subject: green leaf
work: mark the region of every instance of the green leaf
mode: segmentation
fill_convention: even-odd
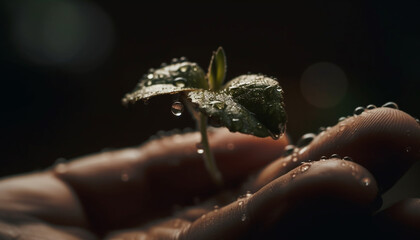
[[[225,78],[226,70],[226,59],[224,51],[222,47],[219,47],[213,54],[210,63],[207,76],[210,88],[210,90],[217,90],[221,89]]]
[[[200,111],[208,115],[213,122],[215,121],[222,126],[227,127],[230,131],[251,134],[260,137],[265,137],[270,136],[275,139],[285,132],[286,116],[283,100],[283,91],[276,80],[262,75],[242,75],[230,81],[223,89],[218,91],[200,90],[188,92],[187,96],[197,107]]]
[[[145,74],[140,80],[136,88],[130,93],[126,94],[122,101],[125,103],[133,103],[139,100],[146,100],[151,97],[166,94],[172,94],[200,89],[209,89],[205,77],[204,71],[195,63],[185,61],[165,66],[155,70],[151,69],[148,74]]]

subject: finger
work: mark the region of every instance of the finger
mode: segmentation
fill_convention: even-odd
[[[234,202],[220,209],[208,213],[194,222],[188,227],[182,230],[180,234],[180,239],[241,239],[247,236],[261,237],[262,233],[272,230],[273,226],[285,237],[286,233],[302,234],[295,232],[306,226],[311,226],[321,219],[324,221],[328,218],[323,218],[327,212],[332,216],[339,216],[343,218],[332,218],[338,225],[343,224],[343,229],[347,229],[348,225],[342,223],[346,221],[345,217],[370,213],[370,207],[375,201],[378,191],[375,179],[366,169],[355,163],[337,159],[332,160],[309,163],[296,168],[266,185],[254,194]],[[329,226],[324,236],[333,231]]]
[[[88,216],[92,221],[100,224],[97,228],[105,228],[128,224],[127,220],[132,219],[137,223],[152,217],[169,215],[172,205],[177,204],[181,205],[192,204],[193,197],[209,195],[216,189],[212,183],[200,155],[196,152],[196,144],[201,139],[197,133],[189,133],[182,135],[176,135],[148,142],[139,148],[135,148],[103,153],[82,158],[56,168],[56,175],[70,185],[80,197]],[[222,129],[212,131],[209,135],[211,147],[215,155],[216,160],[226,182],[233,183],[240,181],[250,173],[260,168],[279,156],[288,141],[286,135],[277,141],[240,134],[234,134]]]
[[[396,109],[386,108],[376,108],[378,109],[368,110],[359,115],[350,117],[316,136],[311,143],[307,146],[295,149],[294,153],[286,157],[283,157],[265,167],[252,183],[246,186],[250,190],[255,191],[285,173],[298,166],[301,162],[318,160],[324,156],[328,157],[334,154],[337,154],[342,157],[347,156],[356,162],[368,169],[376,178],[382,191],[390,188],[407,170],[414,162],[420,159],[420,127],[414,118],[402,111]]]
[[[410,198],[408,199],[402,200],[394,204],[388,208],[382,211],[375,216],[375,223],[379,233],[381,233],[389,238],[415,239],[420,237],[420,198]]]

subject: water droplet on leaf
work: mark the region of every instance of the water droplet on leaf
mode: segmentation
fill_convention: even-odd
[[[300,167],[300,171],[303,172],[307,171],[310,167],[312,165],[305,163],[307,164],[305,164]]]
[[[172,105],[171,107],[171,111],[173,115],[177,116],[181,116],[184,109],[184,105],[180,102],[179,101],[175,101]]]
[[[178,77],[174,79],[174,85],[178,87],[184,87],[186,83],[186,79],[182,77]]]

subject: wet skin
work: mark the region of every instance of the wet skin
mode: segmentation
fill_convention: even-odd
[[[0,182],[0,239],[219,239],[282,239],[306,237],[340,238],[415,237],[420,237],[420,198],[405,199],[384,210],[377,212],[381,204],[381,195],[392,186],[420,157],[420,127],[414,118],[400,110],[389,108],[377,108],[347,119],[318,135],[306,146],[302,146],[289,155],[282,156],[286,145],[290,144],[286,135],[276,141],[268,138],[258,138],[247,135],[231,133],[223,129],[212,130],[209,135],[212,148],[226,184],[222,189],[214,186],[195,147],[200,138],[197,133],[177,134],[148,142],[139,147],[95,154],[76,159],[48,170],[4,178]],[[345,156],[351,157],[352,161],[340,159]]]

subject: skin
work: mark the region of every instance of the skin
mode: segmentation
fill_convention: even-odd
[[[343,239],[357,237],[415,236],[420,237],[420,199],[413,198],[404,200],[378,213],[381,201],[381,194],[391,187],[420,157],[420,127],[413,117],[399,110],[387,108],[377,108],[340,122],[346,124],[344,128],[339,124],[319,135],[306,147],[298,149],[294,155],[282,156],[284,147],[290,142],[286,135],[276,141],[269,139],[231,133],[223,129],[212,130],[209,135],[211,147],[226,183],[222,189],[214,186],[195,147],[200,138],[197,133],[178,134],[148,142],[139,147],[95,154],[79,158],[43,171],[8,177],[0,180],[0,239],[61,239],[66,240],[117,239],[262,239],[322,237]],[[337,158],[321,159],[321,156],[329,156],[333,153],[351,157],[353,161],[348,161]]]

